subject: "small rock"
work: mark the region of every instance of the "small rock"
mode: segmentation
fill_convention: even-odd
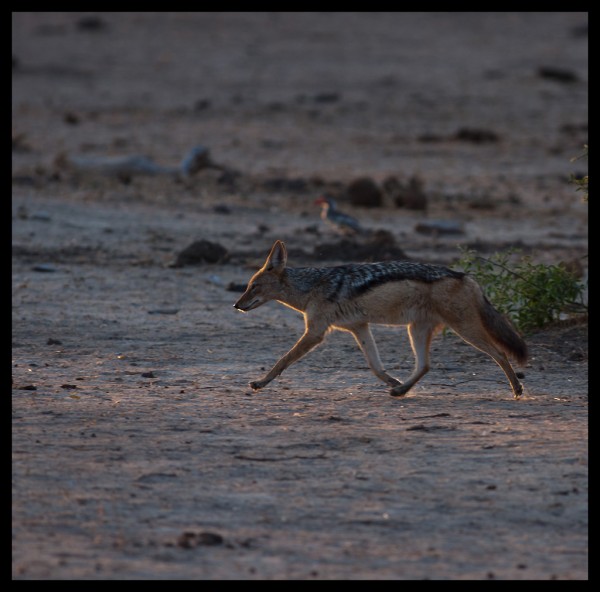
[[[224,541],[223,537],[220,534],[211,532],[201,532],[197,535],[198,539],[200,545],[209,545],[209,546],[222,544]]]
[[[141,374],[142,377],[147,378],[156,378],[156,377],[152,371],[148,372],[145,372]]]
[[[177,541],[177,546],[188,549],[194,548],[198,546],[214,546],[224,544],[224,539],[220,534],[206,531],[197,533],[189,531],[184,531],[179,537]]]
[[[51,338],[50,337],[47,341],[47,345],[62,345],[62,342],[59,340]]]
[[[241,283],[237,283],[232,281],[227,285],[226,289],[227,291],[238,292],[245,292],[246,288],[247,288],[247,284]]]
[[[341,95],[337,92],[322,92],[314,95],[313,98],[314,102],[319,103],[333,103],[338,101],[341,99]]]
[[[193,148],[184,157],[181,163],[180,168],[183,173],[190,176],[205,168],[210,168],[214,166],[211,158],[209,149],[201,144]]]
[[[82,31],[96,32],[101,31],[107,28],[107,24],[104,20],[99,17],[94,15],[82,17],[76,21],[76,28]]]
[[[27,137],[25,133],[17,133],[12,135],[12,151],[18,152],[22,152],[24,153],[33,151],[27,140]]]
[[[543,66],[538,69],[538,75],[542,78],[553,80],[557,82],[566,83],[573,83],[578,81],[578,77],[573,71],[565,69],[552,66]]]
[[[48,264],[38,264],[33,267],[32,270],[38,272],[43,272],[48,273],[57,271],[56,268]]]
[[[456,234],[464,234],[464,230],[461,223],[456,221],[440,220],[432,220],[430,221],[420,222],[415,227],[415,231],[427,235]]]
[[[213,207],[213,210],[215,213],[227,215],[233,214],[231,209],[228,205],[224,204],[218,204]]]
[[[68,124],[73,125],[77,125],[79,124],[81,120],[79,116],[75,113],[71,111],[68,111],[64,113],[63,117],[63,121]]]
[[[195,112],[199,112],[203,111],[207,109],[211,106],[211,102],[209,99],[203,98],[205,99],[199,99],[194,103],[193,107],[193,111]]]
[[[199,265],[207,263],[222,263],[228,260],[230,256],[227,250],[220,244],[205,240],[200,240],[194,242],[180,252],[172,266],[173,267],[182,267],[188,265]]]
[[[474,128],[466,128],[459,128],[454,135],[455,140],[472,142],[477,144],[484,143],[494,143],[500,140],[500,136],[493,131],[484,129]]]
[[[366,207],[381,207],[383,204],[383,193],[379,186],[369,177],[361,177],[351,182],[347,187],[345,193],[352,205]]]
[[[30,215],[32,220],[45,221],[43,222],[51,221],[51,217],[49,213],[41,210],[34,212]]]
[[[302,193],[306,193],[310,191],[310,184],[305,178],[292,178],[280,177],[271,177],[264,180],[263,185],[264,188],[269,191],[279,192]]]
[[[315,246],[313,256],[321,260],[333,259],[344,261],[378,261],[407,260],[408,258],[404,252],[397,244],[392,234],[386,230],[381,229],[376,231],[365,240],[363,241],[352,240],[345,238],[336,243],[323,243]]]
[[[393,176],[387,178],[383,183],[383,187],[386,192],[391,198],[397,207],[422,211],[426,210],[428,205],[427,198],[423,188],[423,181],[419,178],[415,176],[411,177],[407,184],[403,184]]]

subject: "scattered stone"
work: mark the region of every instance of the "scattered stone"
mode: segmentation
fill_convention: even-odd
[[[391,176],[386,179],[382,185],[384,189],[397,207],[415,210],[423,211],[427,210],[428,202],[427,197],[423,189],[424,185],[422,180],[416,176],[412,176],[406,184],[401,183],[396,177]]]
[[[64,113],[63,117],[63,121],[68,124],[71,125],[75,125],[79,124],[81,120],[79,116],[75,113],[71,111],[68,111]]]
[[[574,135],[581,133],[588,133],[588,122],[583,122],[581,123],[567,123],[560,126],[559,131],[562,133]]]
[[[50,337],[47,341],[47,345],[62,345],[62,342],[59,340],[51,338]]]
[[[427,432],[441,430],[447,430],[452,431],[456,429],[454,426],[440,425],[432,424],[434,425],[416,424],[417,425],[410,426],[406,428],[406,431],[423,431]]]
[[[20,386],[20,390],[24,390],[33,391],[37,390],[37,387],[33,385],[25,385],[21,387]]]
[[[41,210],[34,212],[31,215],[31,219],[34,220],[42,221],[47,222],[51,220],[51,217],[49,213]]]
[[[482,210],[493,210],[497,208],[497,204],[492,197],[488,193],[483,195],[470,197],[468,200],[466,205],[471,209]]]
[[[493,131],[484,129],[463,127],[457,130],[453,137],[455,140],[472,142],[477,144],[486,143],[494,143],[499,141],[500,139],[499,135]]]
[[[336,243],[326,243],[315,246],[313,256],[319,260],[362,261],[366,262],[400,260],[407,260],[408,258],[402,249],[398,246],[392,234],[386,230],[378,230],[359,242],[355,237],[352,239],[345,238]]]
[[[576,38],[581,38],[588,37],[589,28],[587,23],[584,23],[584,24],[576,26],[571,29],[571,35]]]
[[[302,178],[271,177],[273,178],[266,179],[263,183],[263,187],[267,190],[276,192],[307,193],[311,190],[311,186],[309,182]]]
[[[425,143],[429,143],[442,142],[446,140],[446,137],[442,135],[428,132],[427,132],[417,136],[417,141]]]
[[[217,179],[217,183],[224,186],[233,191],[236,186],[238,181],[242,175],[242,173],[238,171],[228,168],[224,169]]]
[[[77,29],[82,31],[93,32],[98,32],[103,30],[107,28],[107,23],[101,18],[97,16],[92,15],[90,16],[85,16],[78,19],[75,24]]]
[[[241,283],[237,283],[232,281],[226,286],[226,290],[228,291],[235,292],[245,292],[246,288],[247,288],[247,284]]]
[[[543,66],[538,69],[538,75],[542,78],[553,80],[562,83],[573,83],[578,81],[579,79],[576,73],[570,70],[551,66]]]
[[[457,221],[445,220],[431,220],[418,223],[415,227],[415,231],[423,234],[436,236],[443,234],[464,234],[464,229],[461,223]]]
[[[379,186],[369,177],[361,177],[351,182],[347,187],[345,191],[347,197],[351,204],[355,206],[367,207],[371,208],[376,207],[381,207],[383,204],[383,193]]]
[[[194,242],[179,253],[175,262],[170,267],[182,267],[188,265],[199,265],[209,263],[222,263],[227,261],[230,256],[228,251],[222,245],[206,240],[200,240]]]
[[[319,103],[331,103],[338,102],[341,98],[340,93],[336,92],[322,92],[314,95],[313,98],[314,102]]]
[[[26,153],[33,151],[31,147],[27,141],[26,133],[16,133],[12,135],[12,151]]]
[[[141,374],[142,377],[147,378],[156,378],[156,377],[152,371],[148,372],[145,372]]]
[[[582,361],[586,360],[587,356],[586,355],[583,351],[574,350],[573,349],[566,359],[569,361]]]
[[[432,133],[428,133],[422,134],[417,137],[417,141],[429,143],[452,141],[464,141],[478,144],[483,143],[494,143],[500,141],[500,136],[494,131],[484,129],[463,127],[458,129],[454,134],[448,135],[443,135]]]
[[[177,540],[177,546],[188,549],[194,548],[198,546],[215,546],[224,544],[224,539],[220,534],[206,531],[197,533],[195,532],[186,531],[181,534]]]
[[[69,384],[64,384],[60,386],[62,389],[69,390],[77,389],[78,388],[77,385]]]
[[[168,315],[177,314],[179,311],[179,309],[171,308],[164,308],[162,309],[156,309],[150,310],[149,309],[148,314],[164,314]]]
[[[195,112],[200,112],[208,109],[211,105],[211,101],[209,99],[203,98],[205,99],[199,99],[194,103],[193,110]]]
[[[257,225],[257,232],[262,235],[270,231],[271,230],[269,226],[263,223],[261,223]]]
[[[46,273],[57,272],[56,268],[48,264],[38,264],[33,267],[32,270],[38,272],[42,272]]]
[[[219,204],[215,206],[214,205],[213,210],[214,212],[219,214],[228,215],[232,214],[232,210],[228,205],[224,204]]]
[[[220,165],[216,165],[211,159],[209,149],[201,144],[191,149],[190,152],[185,155],[180,165],[180,172],[188,176],[196,174],[199,171],[206,168],[221,168]]]

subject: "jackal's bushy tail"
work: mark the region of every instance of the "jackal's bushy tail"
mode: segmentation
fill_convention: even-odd
[[[484,294],[482,306],[480,310],[481,319],[485,327],[496,344],[504,350],[507,355],[511,356],[520,364],[524,364],[528,358],[528,349],[526,344],[506,317],[494,308]]]

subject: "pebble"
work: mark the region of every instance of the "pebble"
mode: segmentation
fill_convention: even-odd
[[[195,265],[209,263],[221,263],[227,261],[230,255],[226,248],[219,244],[206,240],[199,240],[194,242],[179,253],[175,262],[170,266],[175,267],[182,267],[186,265]]]
[[[36,264],[32,269],[33,271],[42,272],[48,273],[57,271],[57,269],[51,265],[47,264]]]
[[[383,192],[371,177],[361,177],[351,182],[346,189],[346,194],[351,204],[356,206],[369,207],[381,207],[383,204]]]
[[[448,220],[432,220],[430,221],[420,222],[415,227],[415,231],[420,233],[429,235],[452,234],[464,234],[464,228],[460,222]]]

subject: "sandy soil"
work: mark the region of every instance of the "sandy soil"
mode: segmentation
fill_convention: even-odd
[[[499,367],[450,333],[435,339],[432,370],[406,398],[394,399],[374,377],[349,336],[338,333],[262,391],[253,394],[247,386],[292,345],[303,329],[301,317],[275,302],[243,316],[231,305],[276,238],[286,240],[293,265],[335,264],[345,256],[319,257],[319,245],[340,240],[321,221],[313,199],[365,175],[381,186],[392,175],[401,184],[418,175],[427,201],[426,211],[396,207],[391,193],[377,209],[342,204],[369,229],[386,229],[409,259],[453,264],[465,244],[486,254],[515,245],[538,261],[587,264],[587,207],[567,179],[586,170],[587,162],[571,162],[587,141],[587,16],[581,13],[512,14],[250,13],[153,14],[13,13],[13,196],[12,575],[18,579],[588,579],[587,324],[564,324],[530,335],[531,360],[523,370],[524,396],[516,402]],[[163,166],[176,166],[192,145],[205,145],[220,168],[206,168],[191,176],[109,176],[74,170],[71,159],[143,154]],[[402,379],[414,364],[404,329],[379,327],[374,330],[386,367]],[[181,251],[199,239],[221,244],[230,256],[220,263],[172,266]],[[418,233],[418,224],[441,221],[461,224],[461,234]]]

